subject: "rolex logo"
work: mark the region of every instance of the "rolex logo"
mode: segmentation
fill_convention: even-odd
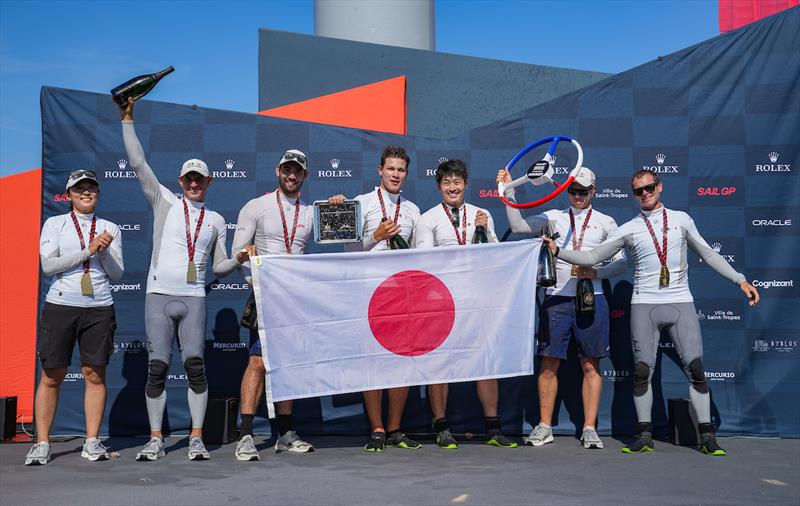
[[[437,160],[438,163],[441,164],[447,161],[449,161],[449,158],[442,156],[443,157],[439,157]]]
[[[658,165],[662,165],[665,161],[666,159],[666,155],[662,153],[660,153],[655,156]]]
[[[213,170],[211,174],[215,179],[247,178],[247,172],[244,170],[233,170],[234,166],[236,162],[232,159],[227,159],[223,162],[226,170]]]
[[[338,169],[341,162],[340,161],[338,158],[334,158],[330,160],[330,164],[332,169],[336,170]]]
[[[226,170],[230,170],[234,167],[235,163],[236,162],[232,159],[226,159],[224,163]]]
[[[717,253],[720,253],[722,246],[722,244],[718,242],[716,242],[711,245],[713,250]]]
[[[353,178],[353,169],[340,169],[341,160],[337,158],[333,158],[329,160],[331,168],[330,170],[317,170],[317,177],[324,178]]]
[[[775,163],[777,162],[779,157],[779,153],[775,152],[770,152],[768,156],[770,160],[771,163]]]
[[[126,168],[127,164],[128,163],[126,159],[120,159],[117,161],[117,165],[119,169],[119,170],[123,170]]]

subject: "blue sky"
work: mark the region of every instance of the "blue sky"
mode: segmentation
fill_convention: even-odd
[[[0,175],[4,176],[41,166],[39,93],[42,85],[105,92],[130,77],[174,65],[177,70],[148,97],[157,100],[248,112],[256,111],[258,103],[258,28],[267,28],[313,35],[313,0],[275,1],[22,1],[0,0]],[[436,51],[504,60],[617,73],[718,35],[717,0],[542,1],[474,1],[436,0]]]

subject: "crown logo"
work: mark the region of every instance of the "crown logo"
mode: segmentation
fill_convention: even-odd
[[[722,246],[722,244],[718,242],[716,242],[711,245],[713,250],[717,253],[720,253]]]
[[[341,162],[340,159],[336,158],[334,158],[330,160],[330,162],[332,169],[337,170]]]
[[[775,163],[777,162],[779,157],[779,153],[775,152],[770,152],[768,156],[770,160],[771,163]]]
[[[234,166],[235,162],[233,159],[226,159],[224,163],[227,170],[231,170]]]
[[[124,170],[126,168],[127,164],[128,163],[126,159],[120,159],[117,161],[117,165],[120,170]]]
[[[442,156],[443,157],[439,157],[437,160],[438,163],[441,164],[450,160],[446,157]]]
[[[662,153],[660,153],[655,156],[658,165],[662,165],[666,159],[666,155]]]

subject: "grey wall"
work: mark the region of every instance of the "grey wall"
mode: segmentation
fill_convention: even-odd
[[[607,78],[610,74],[509,62],[284,32],[261,29],[259,44],[259,111],[403,75],[407,78],[407,134],[427,137],[450,138]]]

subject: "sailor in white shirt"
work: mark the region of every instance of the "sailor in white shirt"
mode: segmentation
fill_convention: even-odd
[[[411,245],[414,225],[420,214],[419,208],[415,204],[401,197],[401,188],[407,177],[410,163],[410,158],[404,148],[397,146],[388,146],[383,149],[378,170],[380,185],[372,192],[354,197],[360,202],[362,215],[364,237],[362,243],[348,246],[347,251],[361,250],[366,251],[374,251],[390,249],[389,242],[392,237],[399,235]],[[408,386],[388,389],[389,408],[386,429],[384,429],[382,413],[382,390],[377,390],[364,392],[365,405],[372,431],[370,438],[365,446],[366,452],[382,452],[386,444],[402,448],[414,449],[422,447],[419,443],[413,440],[400,431],[400,422],[409,391]],[[330,204],[341,204],[347,198],[343,195],[336,195],[329,198]]]
[[[474,244],[485,242],[498,242],[495,232],[493,219],[488,211],[465,202],[465,195],[468,179],[468,171],[465,162],[456,159],[443,162],[436,169],[436,184],[442,196],[442,202],[425,212],[417,221],[414,232],[415,247],[420,248]],[[484,412],[487,444],[503,448],[514,448],[518,445],[502,433],[501,419],[498,415],[498,402],[499,396],[498,381],[494,379],[476,381],[477,394]],[[451,432],[446,416],[446,408],[449,389],[449,385],[445,383],[426,386],[433,416],[433,428],[437,445],[451,450],[459,447]]]
[[[183,164],[178,180],[183,191],[182,199],[160,183],[145,157],[144,151],[137,137],[133,121],[133,102],[130,98],[128,106],[121,109],[123,139],[129,162],[136,174],[143,192],[153,210],[153,248],[147,282],[145,305],[145,322],[148,344],[148,381],[145,389],[151,439],[137,455],[137,460],[155,460],[164,456],[162,423],[166,402],[166,381],[172,354],[174,337],[177,333],[188,384],[187,397],[192,420],[188,456],[190,460],[204,460],[211,457],[201,440],[208,397],[208,388],[204,364],[206,321],[205,278],[210,270],[217,277],[223,277],[236,268],[235,263],[227,262],[225,219],[219,214],[206,208],[205,197],[212,180],[207,165],[202,160],[190,159]]]
[[[525,441],[529,445],[540,446],[554,441],[551,424],[558,387],[557,374],[561,361],[566,359],[570,337],[573,336],[578,344],[583,378],[582,392],[584,412],[584,423],[581,440],[585,448],[602,449],[603,444],[596,431],[596,420],[602,389],[602,378],[599,368],[599,360],[609,354],[609,310],[600,282],[593,282],[595,296],[595,311],[593,316],[577,315],[576,310],[576,287],[579,279],[601,280],[621,274],[627,267],[622,253],[618,253],[608,265],[598,265],[573,269],[571,265],[559,259],[556,264],[557,285],[547,289],[545,298],[539,309],[540,323],[538,335],[538,354],[541,358],[541,369],[537,380],[540,406],[540,421]],[[567,191],[571,207],[561,210],[554,209],[523,219],[518,209],[507,206],[507,214],[512,231],[537,236],[559,234],[561,248],[577,250],[596,247],[618,229],[613,218],[598,211],[591,205],[595,190],[595,175],[589,168],[582,167]],[[509,182],[510,176],[505,169],[498,172],[498,181]],[[506,197],[513,202],[513,189],[508,191]]]
[[[302,255],[313,233],[313,207],[300,200],[300,190],[308,175],[306,155],[302,151],[291,149],[284,153],[275,169],[279,187],[274,191],[250,200],[239,213],[232,250],[237,256],[227,261],[239,265],[248,282],[251,283],[249,261],[250,255]],[[255,301],[251,293],[241,323],[250,330],[249,361],[241,382],[240,412],[242,421],[235,453],[237,459],[243,461],[260,460],[253,438],[253,420],[264,392],[266,370],[263,358],[257,323]],[[276,402],[278,435],[275,447],[277,452],[305,453],[314,451],[313,445],[301,440],[292,426],[292,400]]]
[[[696,412],[701,437],[700,448],[702,452],[711,455],[725,455],[725,451],[719,446],[715,437],[715,428],[711,420],[709,388],[706,381],[703,363],[703,347],[697,315],[688,283],[687,247],[693,249],[707,265],[738,286],[750,300],[750,305],[755,305],[759,299],[758,291],[746,280],[744,275],[735,271],[699,234],[692,219],[686,213],[665,208],[659,199],[663,186],[656,173],[648,170],[639,170],[632,177],[632,192],[641,205],[641,212],[623,225],[603,243],[589,251],[568,251],[560,248],[552,241],[545,239],[556,257],[577,265],[591,265],[610,257],[625,247],[634,264],[634,291],[631,304],[631,328],[634,359],[633,392],[638,422],[636,428],[637,435],[633,443],[623,449],[627,454],[644,452],[653,450],[651,415],[653,401],[651,380],[656,361],[661,330],[666,330],[675,345],[690,383],[689,393],[691,402]]]
[[[110,281],[120,281],[124,269],[120,231],[116,224],[97,217],[95,210],[99,196],[99,184],[94,171],[78,170],[70,174],[65,188],[71,204],[70,213],[48,218],[43,227],[40,239],[40,257],[43,273],[49,277],[45,306],[41,318],[37,341],[37,355],[42,364],[42,375],[35,397],[35,415],[37,442],[27,454],[25,464],[47,464],[50,455],[49,434],[55,415],[60,388],[68,369],[76,341],[80,349],[81,370],[85,385],[86,438],[81,455],[91,461],[108,460],[108,452],[98,439],[106,399],[105,370],[113,350],[113,339],[116,323]]]

